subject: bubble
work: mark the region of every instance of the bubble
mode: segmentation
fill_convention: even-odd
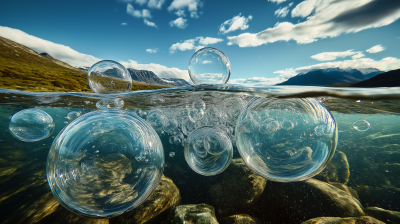
[[[124,104],[124,103],[123,99],[119,98],[115,98],[113,99],[103,99],[97,102],[96,105],[97,109],[101,110],[112,109],[119,109],[123,108]]]
[[[192,104],[192,108],[198,110],[204,110],[206,109],[206,105],[204,101],[200,99],[195,99],[197,100],[194,100]]]
[[[162,111],[157,109],[149,112],[147,116],[146,121],[157,131],[161,130],[164,126],[165,117],[162,112]]]
[[[370,127],[370,123],[368,121],[364,120],[358,120],[353,123],[353,128],[358,131],[361,132],[367,131]]]
[[[326,166],[334,154],[337,145],[338,135],[336,123],[330,112],[314,98],[294,99],[274,99],[254,98],[247,105],[239,117],[236,127],[236,142],[240,155],[251,170],[270,180],[282,182],[301,181],[312,177],[322,171]],[[259,125],[258,131],[248,132],[245,128],[241,128],[248,119],[248,114],[257,115],[262,114],[262,121]],[[324,130],[322,135],[314,135],[317,130]],[[293,125],[285,124],[286,121],[290,121]],[[296,123],[296,127],[288,131],[287,128],[292,128]]]
[[[267,118],[260,124],[259,129],[260,133],[268,135],[274,134],[279,128],[279,122],[271,118]]]
[[[92,217],[112,217],[134,208],[143,203],[155,189],[160,181],[164,164],[164,154],[161,141],[156,133],[149,124],[139,117],[126,111],[116,110],[98,110],[80,116],[63,129],[54,141],[51,147],[46,164],[47,179],[53,195],[63,206],[76,213]],[[99,129],[95,135],[85,135],[87,130]],[[153,150],[153,153],[142,157],[148,150]],[[135,172],[140,170],[139,175]],[[92,149],[92,145],[97,146]],[[148,162],[144,162],[147,158]]]
[[[225,54],[221,51],[215,48],[205,47],[195,52],[191,58],[189,62],[189,74],[192,81],[195,85],[208,84],[214,85],[217,84],[226,84],[230,77],[231,72],[231,68],[229,60]]]
[[[67,115],[66,119],[70,122],[74,120],[81,115],[81,112],[75,111],[71,111],[73,112],[69,112]]]
[[[98,62],[91,67],[88,71],[88,77],[89,85],[93,92],[98,93],[115,93],[130,92],[132,85],[132,81],[131,76],[128,70],[123,66],[117,62],[109,60],[104,60],[99,62]]]
[[[280,126],[281,128],[287,131],[289,131],[293,129],[294,127],[294,125],[291,121],[287,120],[283,122]]]
[[[170,158],[173,158],[175,156],[175,152],[170,152],[169,155]]]
[[[188,115],[189,119],[193,122],[196,122],[200,120],[204,117],[204,113],[205,114],[203,109],[197,109],[189,108],[188,111]]]
[[[27,109],[20,111],[15,114],[11,117],[9,125],[9,129],[12,135],[18,139],[22,141],[28,142],[32,142],[39,141],[48,137],[53,133],[55,126],[54,122],[51,116],[45,112],[41,110],[37,109]]]
[[[230,140],[223,131],[217,128],[209,126],[205,126],[197,129],[190,135],[185,145],[184,154],[185,154],[185,158],[189,166],[196,172],[202,175],[206,176],[210,176],[218,174],[224,171],[229,165],[232,159],[233,153],[233,148]]]

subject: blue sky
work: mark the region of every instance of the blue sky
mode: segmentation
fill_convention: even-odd
[[[187,69],[190,56],[198,49],[205,46],[218,48],[226,54],[231,62],[232,72],[229,84],[267,85],[281,82],[297,74],[311,69],[335,67],[360,69],[366,72],[369,67],[385,70],[400,69],[400,0],[350,0],[346,1],[330,0],[303,0],[296,1],[286,0],[160,0],[54,1],[43,0],[35,1],[0,1],[0,35],[25,45],[39,52],[47,52],[54,57],[75,66],[89,66],[102,59],[116,60],[127,67],[139,69],[151,70],[161,77],[175,77],[188,79]]]

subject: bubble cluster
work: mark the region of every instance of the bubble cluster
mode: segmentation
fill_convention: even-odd
[[[353,123],[353,128],[358,131],[361,132],[367,131],[370,127],[370,123],[368,121],[364,120],[358,120]]]
[[[96,108],[100,110],[113,109],[122,109],[124,105],[124,103],[123,99],[119,98],[115,98],[111,99],[103,99],[97,102],[96,104]]]
[[[41,110],[37,109],[27,109],[20,111],[13,115],[10,119],[9,125],[9,129],[12,135],[18,139],[22,141],[28,142],[32,142],[39,141],[48,137],[53,133],[55,126],[54,122],[51,116],[45,112]]]
[[[130,74],[128,70],[122,65],[117,62],[109,60],[104,60],[99,62],[98,62],[91,67],[88,71],[88,77],[89,85],[93,92],[98,93],[104,94],[111,93],[115,93],[130,92],[132,85],[132,79]]]
[[[189,74],[192,81],[195,85],[199,85],[206,84],[210,85],[221,84],[226,84],[230,78],[231,70],[231,66],[229,60],[225,54],[221,51],[215,48],[205,47],[195,52],[191,58],[189,62]]]
[[[83,115],[74,120],[57,136],[52,145],[48,156],[46,168],[48,183],[55,198],[65,207],[77,213],[93,217],[109,217],[118,215],[143,203],[157,186],[161,178],[164,164],[164,154],[161,142],[155,131],[141,118],[128,112],[117,110],[98,110]]]
[[[236,143],[239,151],[246,164],[255,172],[268,179],[282,182],[299,181],[307,179],[317,174],[323,170],[334,154],[337,144],[337,129],[335,120],[328,110],[316,100],[312,98],[298,99],[273,99],[254,98],[248,104],[239,117],[236,127]]]
[[[215,127],[205,126],[197,129],[190,135],[185,145],[184,153],[186,161],[189,165],[195,172],[205,176],[209,176],[218,174],[224,171],[229,165],[232,159],[233,153],[233,149],[232,144],[228,136],[221,130]]]

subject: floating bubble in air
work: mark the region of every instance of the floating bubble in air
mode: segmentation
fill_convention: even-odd
[[[51,116],[45,112],[41,110],[37,109],[27,109],[20,111],[15,114],[10,118],[9,129],[12,135],[21,141],[32,142],[38,141],[44,139],[48,137],[53,133],[55,126],[54,122]]]
[[[72,111],[68,113],[66,117],[67,121],[70,122],[74,120],[80,116],[81,114],[80,110],[79,112],[77,111]]]
[[[311,98],[297,99],[274,99],[254,98],[247,105],[239,117],[236,127],[236,144],[242,157],[251,170],[270,180],[283,182],[300,181],[310,178],[324,169],[334,154],[337,144],[338,139],[336,122],[330,112],[315,99]],[[249,118],[259,117],[259,127],[257,131],[249,131],[248,126]]]
[[[146,121],[157,131],[163,129],[165,120],[166,119],[164,115],[161,110],[157,109],[150,111],[147,116]]]
[[[48,182],[53,195],[63,206],[76,213],[94,217],[109,217],[118,215],[127,210],[135,208],[144,202],[157,186],[161,178],[164,164],[164,154],[162,144],[157,134],[149,124],[139,117],[126,111],[116,110],[99,110],[82,115],[72,122],[57,136],[52,145],[48,156],[46,169]]]
[[[130,92],[132,85],[132,79],[130,74],[128,70],[122,65],[117,62],[109,60],[105,60],[98,62],[91,67],[88,71],[88,77],[89,85],[93,92],[105,94],[106,93],[115,93]]]
[[[353,123],[353,128],[358,131],[361,132],[367,131],[370,127],[370,123],[368,121],[364,120],[358,120]]]
[[[170,152],[169,155],[170,159],[171,158],[175,157],[175,152]]]
[[[190,135],[185,145],[184,154],[185,154],[185,158],[189,166],[196,172],[202,175],[207,176],[215,175],[220,173],[224,171],[229,165],[232,159],[233,153],[233,149],[232,144],[228,136],[224,132],[217,128],[209,126],[205,126],[197,129]]]
[[[97,102],[96,104],[96,108],[100,110],[113,109],[119,109],[123,108],[124,104],[124,103],[123,99],[119,98],[114,98],[112,99],[103,99]]]
[[[189,74],[192,81],[195,85],[207,84],[209,85],[222,84],[226,84],[230,78],[231,70],[231,66],[229,60],[225,54],[221,51],[215,48],[205,47],[195,52],[191,58],[189,62]]]

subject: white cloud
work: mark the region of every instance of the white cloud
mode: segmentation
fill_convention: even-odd
[[[361,58],[365,56],[362,52],[356,52],[358,53],[354,55],[353,54],[352,59],[357,59]]]
[[[153,22],[151,22],[146,19],[144,19],[144,23],[149,26],[157,28],[156,24]]]
[[[190,16],[193,18],[198,18],[198,12],[197,14],[198,9],[202,7],[203,5],[202,1],[200,0],[173,0],[173,1],[169,7],[168,6],[168,11],[178,11],[187,9],[190,13]]]
[[[344,33],[355,33],[367,29],[380,27],[388,25],[400,18],[400,1],[386,1],[384,5],[380,1],[360,0],[343,1],[333,0],[305,0],[296,6],[292,11],[292,17],[296,16],[307,17],[306,21],[295,24],[288,22],[279,22],[273,27],[257,33],[244,33],[237,36],[228,36],[228,45],[236,44],[242,47],[253,47],[275,42],[280,41],[288,41],[293,40],[300,44],[304,44],[313,42],[323,38],[336,37]]]
[[[127,7],[127,12],[128,14],[137,18],[152,18],[150,11],[146,9],[141,10],[143,11],[137,10],[135,10],[133,6],[130,4],[128,4]]]
[[[152,18],[150,11],[146,9],[144,9],[143,8],[142,13],[143,18]]]
[[[267,1],[276,2],[278,4],[279,4],[288,0],[269,0]]]
[[[176,68],[169,68],[163,65],[151,63],[152,64],[140,64],[136,61],[130,60],[126,62],[123,61],[119,62],[127,68],[131,68],[141,70],[146,70],[154,72],[155,74],[161,78],[178,78],[185,79],[187,82],[190,78],[187,70],[183,70]]]
[[[121,25],[125,26],[126,25],[128,24],[126,23],[121,23]]]
[[[175,20],[169,22],[171,23],[169,23],[171,27],[176,26],[178,28],[179,28],[183,29],[187,27],[187,19],[184,19],[181,17],[180,17]]]
[[[182,51],[191,50],[196,50],[200,49],[204,47],[203,45],[206,45],[215,44],[223,41],[223,39],[208,37],[197,37],[193,39],[185,40],[184,42],[178,43],[173,44],[170,48],[170,53],[174,53],[178,50]]]
[[[158,50],[158,48],[153,48],[155,49],[146,49],[146,52],[151,53],[156,53]]]
[[[184,10],[179,10],[175,12],[176,15],[180,17],[185,17],[186,15]]]
[[[68,46],[63,45],[54,43],[28,34],[20,30],[7,27],[0,26],[0,36],[9,39],[32,49],[39,53],[44,52],[59,60],[67,63],[73,66],[83,67],[87,65],[89,67],[102,59],[100,59],[90,55],[83,54],[74,50]]]
[[[288,6],[279,8],[279,9],[275,11],[275,15],[277,15],[277,17],[281,17],[282,18],[286,17],[289,12],[289,6],[290,8],[293,4],[293,2],[291,2]]]
[[[147,0],[135,0],[135,4],[136,3],[140,5],[143,5],[147,3]]]
[[[212,62],[213,61],[205,60],[201,63],[204,64],[211,64]]]
[[[376,46],[369,48],[371,49],[365,50],[369,53],[377,53],[382,51],[386,49],[380,45],[376,45]]]
[[[360,58],[363,56],[362,52],[355,52],[352,50],[346,50],[348,51],[340,52],[325,52],[321,53],[311,56],[313,59],[321,61],[328,61],[335,60],[338,58],[342,58],[355,55],[357,57],[352,59]]]
[[[161,9],[162,5],[164,4],[165,0],[149,0],[148,5],[149,8]]]
[[[247,24],[252,18],[252,16],[251,15],[246,18],[245,16],[241,16],[241,12],[240,14],[226,21],[220,25],[219,32],[223,34],[224,34],[240,29],[240,30],[244,30],[248,28],[250,26]]]

